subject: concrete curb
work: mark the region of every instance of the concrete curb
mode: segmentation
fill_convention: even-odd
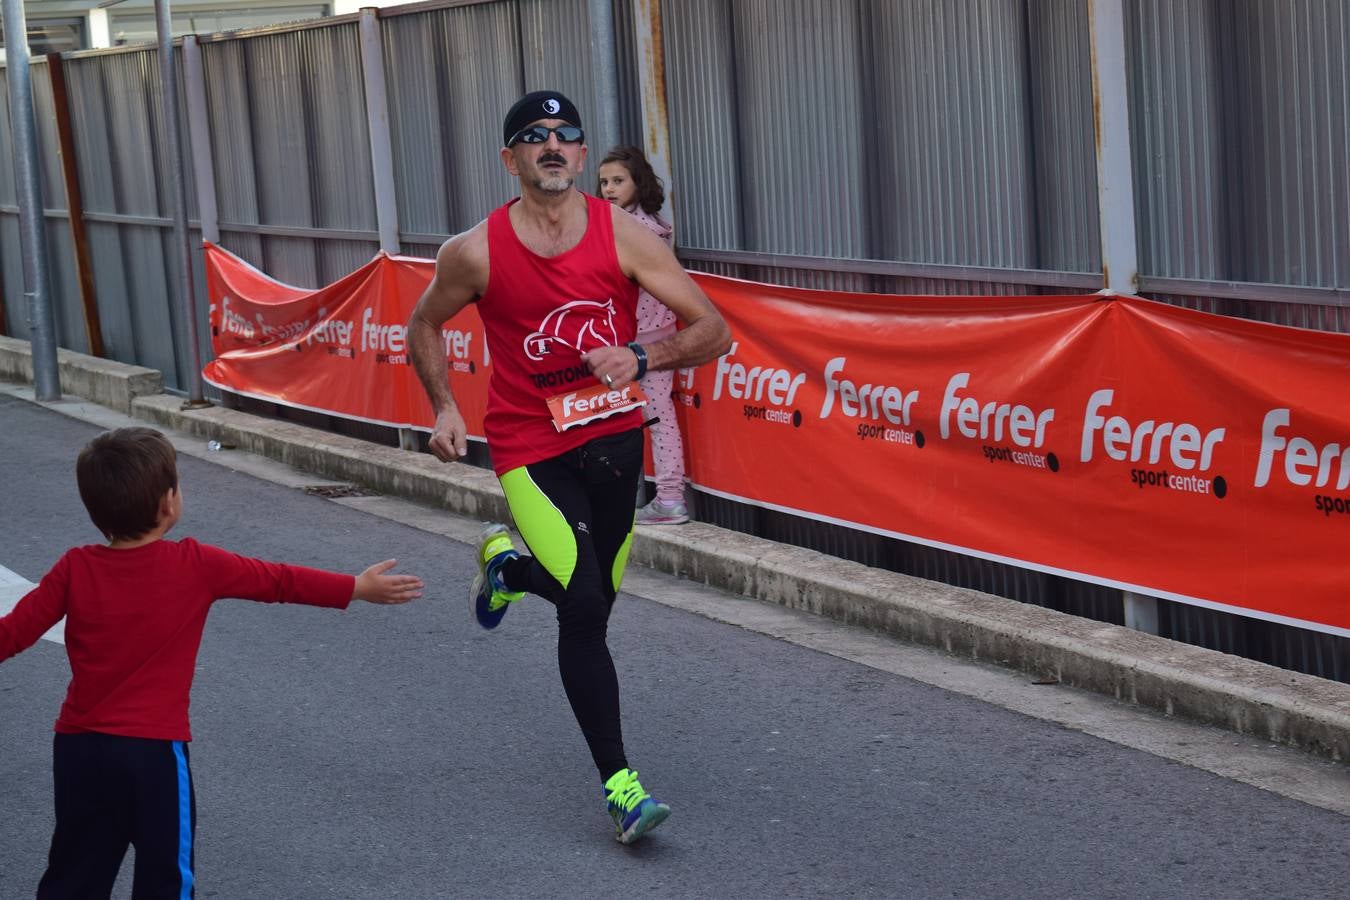
[[[1139,705],[1292,746],[1339,761],[1350,759],[1350,685],[1343,684],[994,596],[902,575],[699,523],[638,531],[633,544],[632,561],[731,592],[865,627],[960,656],[1002,665]],[[72,392],[165,427],[225,442],[331,479],[349,482],[477,519],[508,521],[507,507],[495,477],[487,470],[442,464],[432,457],[221,408],[182,410],[181,399],[148,391],[147,370],[62,351],[62,381]],[[0,337],[0,376],[31,381],[31,363],[26,343]]]
[[[128,365],[85,355],[58,348],[59,379],[62,392],[75,395],[129,415],[134,397],[159,394],[163,388],[162,375],[158,370]],[[28,383],[34,382],[30,342],[0,335],[0,379]]]

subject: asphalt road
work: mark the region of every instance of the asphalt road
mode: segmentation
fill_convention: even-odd
[[[552,608],[535,598],[513,608],[498,634],[482,634],[470,622],[464,597],[473,569],[471,548],[464,544],[184,455],[179,458],[187,508],[172,537],[190,536],[250,555],[348,571],[391,556],[429,582],[425,598],[402,608],[356,604],[347,612],[222,600],[208,620],[194,687],[192,761],[198,801],[197,897],[276,898],[589,897],[1341,897],[1350,881],[1350,818],[913,680],[625,594],[615,608],[610,639],[622,683],[628,756],[649,789],[672,805],[674,815],[646,841],[629,849],[615,843],[596,776],[557,679]],[[100,539],[80,505],[73,477],[73,458],[97,428],[0,395],[0,565],[36,582],[67,547]],[[44,866],[51,826],[50,731],[69,677],[63,646],[44,640],[0,668],[0,898],[30,897]]]

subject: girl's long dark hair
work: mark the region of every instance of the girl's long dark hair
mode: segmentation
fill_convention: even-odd
[[[656,214],[664,204],[665,194],[662,182],[656,175],[640,149],[630,146],[619,146],[610,150],[599,165],[615,162],[622,163],[634,181],[636,191],[637,205],[650,215]]]

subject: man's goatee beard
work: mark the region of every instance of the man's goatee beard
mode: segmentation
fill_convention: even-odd
[[[570,190],[574,183],[574,179],[567,176],[538,176],[534,181],[534,187],[542,192],[553,194],[559,194]]]

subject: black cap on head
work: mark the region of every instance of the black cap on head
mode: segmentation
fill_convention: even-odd
[[[503,146],[507,145],[516,133],[533,122],[543,119],[559,119],[578,127],[582,126],[580,117],[574,104],[558,91],[534,91],[524,96],[513,105],[506,115],[503,126]]]

